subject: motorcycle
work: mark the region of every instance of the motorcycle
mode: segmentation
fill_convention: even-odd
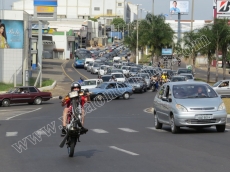
[[[65,98],[66,100],[71,102],[67,116],[67,123],[66,129],[67,131],[65,136],[63,140],[59,145],[62,149],[66,143],[67,147],[69,157],[73,157],[74,153],[74,150],[77,142],[80,142],[79,137],[80,139],[82,125],[81,120],[81,109],[80,105],[79,96],[80,96],[77,91],[73,91],[68,94],[67,98]],[[58,99],[62,99],[61,95]]]
[[[182,62],[178,61],[178,67],[180,67],[181,63]]]
[[[156,86],[156,81],[155,80],[151,80],[150,85],[151,83],[151,88],[152,92],[153,92],[157,91]]]

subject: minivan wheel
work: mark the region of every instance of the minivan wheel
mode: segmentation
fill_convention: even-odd
[[[156,129],[162,129],[162,122],[161,124],[158,120],[158,116],[155,112],[154,115],[154,124]]]
[[[179,132],[180,131],[180,127],[176,126],[175,123],[174,116],[171,116],[170,124],[171,126],[171,132],[174,134]]]
[[[216,125],[216,128],[217,132],[224,132],[226,127],[226,125]]]

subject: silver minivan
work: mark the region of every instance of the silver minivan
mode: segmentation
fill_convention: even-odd
[[[154,111],[153,110],[155,129],[161,129],[163,124],[170,125],[172,133],[176,133],[180,131],[180,127],[203,128],[212,126],[216,126],[216,130],[219,132],[224,132],[225,130],[227,118],[227,114],[225,106],[220,96],[215,92],[211,86],[204,82],[192,81],[186,82],[170,82],[163,85],[155,97],[153,105]]]

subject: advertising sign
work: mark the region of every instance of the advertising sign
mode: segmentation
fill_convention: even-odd
[[[189,12],[189,1],[170,1],[170,14],[177,14],[179,13],[184,14],[188,14]]]
[[[17,49],[21,49],[23,48],[24,40],[24,30],[23,21],[5,20],[1,20],[0,25],[0,48],[8,48]]]
[[[34,6],[53,6],[57,7],[57,0],[34,0]]]
[[[230,13],[230,1],[222,0],[221,1],[217,1],[217,13]]]
[[[172,48],[163,48],[162,51],[162,56],[167,55],[172,55],[173,53],[172,52]]]
[[[46,6],[37,6],[36,9],[37,7],[37,12],[40,13],[54,13],[55,11],[54,7]]]

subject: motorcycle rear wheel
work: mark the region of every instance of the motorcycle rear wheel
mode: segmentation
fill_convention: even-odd
[[[68,150],[69,157],[73,157],[74,153],[74,151],[76,143],[76,138],[71,138],[70,142],[67,148]]]

